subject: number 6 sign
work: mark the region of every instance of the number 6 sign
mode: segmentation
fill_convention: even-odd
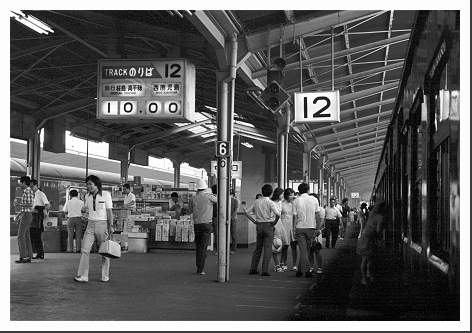
[[[340,103],[339,90],[335,91],[300,93],[295,93],[295,123],[307,123],[330,122],[340,122]]]
[[[227,141],[217,141],[216,144],[216,152],[215,156],[218,157],[226,157],[230,156],[229,142]]]

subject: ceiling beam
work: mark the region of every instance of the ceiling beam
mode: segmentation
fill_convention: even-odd
[[[342,133],[342,129],[339,128],[351,125],[352,125],[359,122],[360,123],[364,121],[375,119],[377,119],[381,117],[391,116],[392,112],[391,110],[389,111],[385,111],[379,114],[378,113],[371,115],[367,116],[363,116],[355,119],[343,121],[340,121],[342,122],[331,125],[322,127],[312,130],[310,130],[310,132],[319,133],[328,130],[332,129],[336,129]]]
[[[66,29],[54,22],[49,19],[47,19],[47,23],[56,29],[60,31],[69,37],[77,41],[96,53],[105,58],[109,58],[108,57],[107,53],[104,52],[91,44],[87,41],[81,38],[75,34]]]
[[[340,171],[344,169],[350,170],[360,166],[364,166],[367,164],[377,162],[380,158],[380,154],[377,150],[377,155],[372,155],[368,157],[361,159],[351,159],[350,161],[338,162],[335,163],[331,161],[330,162],[335,165],[336,170]],[[377,164],[379,163],[374,163]]]
[[[206,124],[208,124],[212,123],[212,119],[209,119],[194,123],[193,123],[179,127],[175,127],[169,130],[161,132],[144,135],[138,138],[137,140],[133,141],[131,145],[135,145],[136,146],[148,143],[171,136],[189,129]]]
[[[343,172],[347,175],[351,173],[357,172],[359,169],[368,168],[375,168],[378,166],[378,162],[374,161],[369,161],[362,164],[357,164],[353,166],[349,166],[345,165],[339,166],[338,170],[336,171]]]
[[[372,96],[385,91],[392,90],[398,88],[399,80],[394,81],[396,82],[392,82],[387,84],[381,85],[371,88],[358,91],[357,92],[343,95],[340,98],[340,104],[344,104],[347,103],[366,97]]]
[[[365,159],[370,159],[368,158],[374,157],[378,158],[381,154],[382,153],[377,150],[370,150],[372,151],[360,152],[358,153],[360,154],[354,154],[348,157],[347,157],[332,158],[328,160],[333,164],[337,164],[347,162],[351,162],[353,165],[358,162]]]
[[[402,35],[366,44],[360,46],[342,50],[334,53],[334,58],[344,57],[351,54],[367,51],[377,48],[396,43],[408,41],[410,37],[410,33]],[[332,56],[331,53],[328,53],[323,55],[311,58],[311,59],[302,61],[302,68],[312,64],[324,61],[330,61]],[[264,77],[268,70],[264,68],[254,72],[253,74],[253,78],[257,78]],[[300,68],[300,64],[298,61],[290,63],[285,66],[285,70],[290,70]],[[265,48],[267,45],[267,41],[266,41],[264,46]],[[293,36],[291,36],[291,41],[293,41]]]
[[[383,148],[383,142],[379,141],[374,143],[366,145],[362,147],[355,147],[339,151],[328,155],[328,160],[333,159],[338,159],[341,157],[351,158],[359,152],[360,153],[372,152],[373,149],[382,148]],[[371,149],[368,152],[367,149]]]
[[[375,138],[375,132],[368,132],[366,133],[360,134],[357,136],[347,136],[339,139],[340,142],[354,140],[358,138],[372,136]],[[334,142],[330,142],[322,144],[323,147],[331,146],[337,144],[338,142],[336,141],[332,141]],[[384,127],[378,132],[383,134],[387,131],[387,127]],[[338,150],[338,146],[334,146],[334,147],[328,148],[326,149],[334,150]]]
[[[346,82],[357,79],[373,75],[382,73],[383,72],[390,71],[403,68],[405,62],[401,61],[401,62],[396,63],[385,66],[375,68],[361,72],[355,73],[340,77],[335,78],[335,84],[340,83]],[[331,85],[331,80],[330,80],[308,85],[303,87],[304,91],[316,90],[317,89],[323,87],[327,85]],[[299,91],[299,88],[287,89],[288,92],[293,93]]]
[[[379,102],[371,103],[366,105],[360,106],[356,106],[358,107],[342,110],[340,112],[341,116],[351,114],[351,113],[363,111],[375,108],[381,105],[386,105],[395,103],[396,99],[397,98],[390,98],[392,99],[383,100]]]
[[[93,97],[88,97],[86,98],[79,99],[71,102],[67,102],[56,106],[50,107],[39,112],[34,115],[37,120],[41,120],[44,118],[50,117],[62,114],[63,112],[67,112],[68,110],[96,104],[96,102]]]
[[[388,125],[390,122],[390,120],[386,120],[381,122],[358,127],[350,130],[346,130],[342,132],[338,133],[321,136],[316,137],[317,142],[321,144],[324,144],[328,142],[331,142],[339,137],[341,138],[345,138],[350,135],[364,132],[368,130],[370,130],[377,127],[377,125]]]
[[[39,107],[40,107],[38,103],[30,101],[20,97],[14,96],[10,96],[10,102],[27,108],[32,110],[39,109]]]
[[[272,46],[277,45],[280,43],[288,43],[301,36],[308,34],[312,34],[330,29],[332,27],[338,26],[346,23],[356,21],[376,14],[379,11],[341,11],[336,13],[330,14],[320,17],[310,19],[292,24],[285,25],[282,29],[278,27],[267,31],[259,32],[246,35],[246,44],[249,52],[256,52],[265,49],[268,45]]]
[[[365,144],[372,141],[377,140],[377,138],[373,137],[371,138],[370,138],[362,140],[347,144],[343,144],[343,148],[347,148],[357,146],[361,146],[359,145]],[[334,147],[332,148],[326,149],[322,152],[328,153],[329,154],[331,152],[339,151],[339,149],[338,147]]]

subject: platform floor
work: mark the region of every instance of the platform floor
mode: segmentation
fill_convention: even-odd
[[[78,264],[80,255],[64,253],[46,254],[46,259],[28,264],[16,264],[17,255],[11,255],[10,315],[12,320],[75,320],[79,321],[106,320],[138,321],[157,320],[225,320],[242,321],[265,320],[275,321],[296,320],[450,320],[455,313],[447,302],[435,306],[431,300],[423,298],[420,291],[406,288],[401,282],[402,276],[393,259],[385,260],[379,267],[379,277],[375,284],[367,288],[360,284],[359,258],[355,253],[355,236],[350,232],[346,240],[338,242],[336,249],[322,249],[325,273],[311,278],[295,278],[295,272],[274,273],[269,277],[248,274],[253,246],[238,250],[231,258],[230,282],[226,283],[216,283],[216,256],[210,254],[207,259],[206,276],[195,275],[194,252],[186,250],[158,250],[145,254],[124,254],[120,259],[112,261],[110,272],[110,283],[100,283],[100,257],[96,254],[91,255],[91,269],[88,283],[78,283],[73,280]]]

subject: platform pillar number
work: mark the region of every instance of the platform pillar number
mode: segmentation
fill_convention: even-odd
[[[230,155],[230,146],[229,148],[230,142],[228,141],[217,141],[216,144],[216,152],[215,156],[218,157],[229,157]]]

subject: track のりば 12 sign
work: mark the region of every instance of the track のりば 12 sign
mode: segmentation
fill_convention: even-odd
[[[118,59],[114,60],[104,59],[98,61],[97,110],[97,119],[122,120],[128,121],[137,120],[143,120],[156,121],[168,119],[173,120],[183,120],[194,121],[195,101],[195,66],[184,59],[166,59],[138,60]]]

